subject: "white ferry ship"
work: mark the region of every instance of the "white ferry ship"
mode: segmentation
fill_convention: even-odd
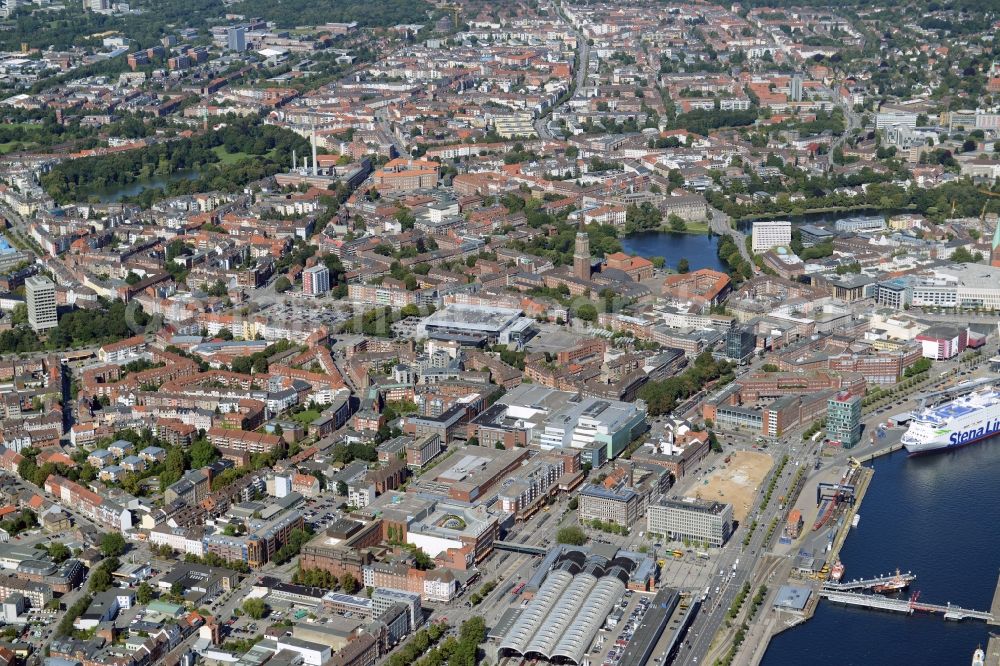
[[[915,416],[907,431],[902,437],[901,442],[910,454],[917,454],[963,446],[1000,433],[1000,392],[993,388],[989,388],[960,397],[946,404],[924,409]]]

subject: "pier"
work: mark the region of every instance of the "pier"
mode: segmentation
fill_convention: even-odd
[[[1000,635],[990,634],[986,651],[986,666],[1000,666]]]
[[[996,625],[1000,624],[1000,578],[998,578],[998,582],[995,591],[991,606],[991,610],[994,619],[989,623]]]
[[[827,582],[824,586],[825,589],[835,592],[839,592],[872,589],[879,585],[889,584],[900,580],[904,581],[908,584],[913,582],[917,577],[909,571],[905,573],[899,573],[865,579],[861,579],[844,582]]]
[[[842,592],[830,590],[823,588],[818,595],[832,602],[847,605],[907,614],[918,612],[941,614],[947,620],[975,619],[989,622],[993,622],[993,614],[990,612],[973,610],[950,604],[942,605],[925,603],[916,601],[919,595],[915,595],[909,599],[897,599],[876,595],[851,592]]]
[[[904,448],[901,443],[897,443],[863,456],[863,462],[871,462],[880,457],[887,455]]]

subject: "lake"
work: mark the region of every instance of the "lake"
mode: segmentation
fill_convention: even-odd
[[[912,213],[915,211],[903,209],[891,209],[861,208],[856,210],[833,212],[827,212],[805,213],[797,215],[773,216],[763,217],[758,219],[789,220],[793,225],[812,224],[820,226],[832,224],[838,220],[854,217],[863,217],[876,216],[889,217],[900,214]],[[737,228],[744,233],[752,232],[753,220],[742,220],[737,223]]]
[[[665,268],[675,269],[680,259],[687,258],[690,271],[705,268],[726,273],[727,269],[717,255],[719,238],[715,235],[679,233],[655,231],[646,231],[628,235],[620,240],[625,253],[650,258],[659,256],[665,258]]]
[[[196,170],[180,170],[167,175],[159,175],[143,179],[121,186],[110,186],[96,190],[94,193],[102,203],[114,203],[128,197],[132,197],[142,193],[145,189],[163,189],[171,182],[184,179],[191,180],[197,179],[200,175]]]

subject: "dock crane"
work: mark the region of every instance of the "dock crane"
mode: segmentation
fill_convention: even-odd
[[[1000,198],[1000,193],[993,192],[990,190],[980,188],[978,191],[986,196],[996,198]],[[988,200],[984,202],[980,218],[981,223],[985,220],[985,213],[988,206],[991,202]]]

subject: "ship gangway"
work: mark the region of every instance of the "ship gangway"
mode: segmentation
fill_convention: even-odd
[[[828,590],[841,592],[848,591],[872,589],[879,585],[884,585],[894,583],[901,580],[910,585],[917,577],[909,571],[905,573],[899,573],[865,579],[861,579],[844,582],[827,582],[824,587]]]
[[[895,599],[880,595],[830,590],[824,588],[819,592],[820,596],[832,602],[847,605],[907,614],[918,612],[941,614],[947,620],[977,619],[989,622],[993,620],[993,616],[990,612],[968,609],[948,603],[944,605],[924,603],[918,601],[919,593],[914,594],[910,599]]]

